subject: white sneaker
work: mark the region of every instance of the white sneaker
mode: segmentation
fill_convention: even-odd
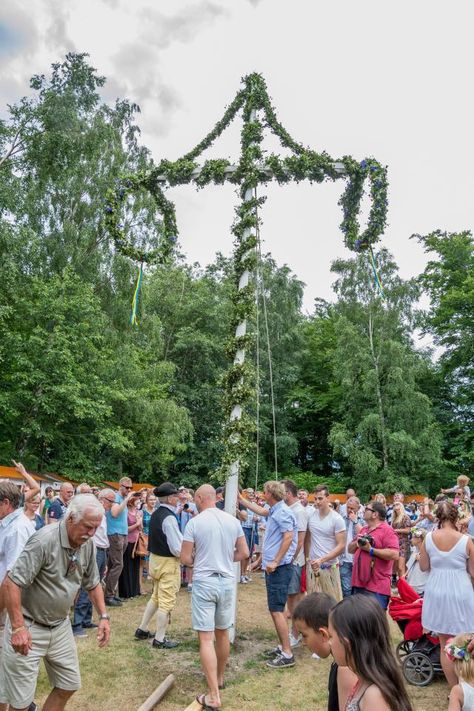
[[[320,660],[321,659],[319,655],[315,653],[313,653],[312,656],[312,658],[316,660]]]
[[[299,637],[294,637],[292,633],[290,633],[289,636],[290,645],[292,648],[296,647],[300,644],[300,640]]]
[[[241,576],[240,579],[240,583],[243,584],[247,584],[248,582],[248,581],[246,577],[247,576]]]

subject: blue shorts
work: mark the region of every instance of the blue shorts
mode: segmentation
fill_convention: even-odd
[[[233,599],[235,588],[235,579],[215,574],[200,580],[193,580],[191,605],[192,611],[192,628],[197,631],[212,631],[216,629],[229,629],[233,623]]]
[[[291,563],[278,566],[273,573],[265,573],[265,577],[267,593],[267,599],[268,607],[270,612],[283,612],[287,601],[289,587],[292,576],[292,571],[293,565]]]
[[[249,549],[250,555],[252,555],[252,551],[254,547],[258,544],[259,540],[258,539],[258,532],[256,532],[254,528],[246,527],[242,527],[246,540]]]
[[[288,590],[288,595],[293,595],[301,593],[301,582],[303,566],[292,564],[291,578]]]

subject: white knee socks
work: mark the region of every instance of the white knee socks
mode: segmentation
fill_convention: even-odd
[[[166,629],[168,625],[169,616],[168,612],[165,612],[159,609],[157,610],[156,617],[156,629],[155,640],[162,642],[164,641]]]
[[[158,609],[158,605],[151,600],[147,604],[139,628],[145,631],[148,631],[150,621],[155,614]]]

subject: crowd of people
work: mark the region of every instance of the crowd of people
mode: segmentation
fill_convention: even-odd
[[[333,656],[328,683],[328,710],[373,711],[413,709],[392,646],[386,612],[401,580],[408,583],[422,600],[422,627],[440,640],[442,668],[450,688],[449,711],[473,709],[474,677],[474,502],[467,477],[459,477],[456,486],[441,490],[435,500],[406,502],[403,493],[395,492],[392,505],[379,493],[363,505],[353,488],[347,490],[345,503],[331,499],[327,485],[318,485],[312,496],[289,479],[266,482],[261,494],[250,488],[240,492],[232,513],[225,511],[225,490],[204,484],[195,491],[168,482],[135,491],[130,477],[121,477],[117,491],[64,482],[57,493],[47,488],[43,500],[38,485],[19,462],[14,464],[25,481],[21,491],[12,483],[0,482],[0,701],[0,711],[33,711],[39,660],[44,659],[52,689],[43,709],[61,711],[81,683],[75,640],[94,628],[101,648],[110,640],[109,608],[121,607],[127,599],[147,594],[143,581],[151,579],[153,588],[134,633],[136,641],[150,640],[154,650],[169,650],[180,644],[166,635],[183,584],[191,594],[191,625],[198,635],[201,661],[208,689],[196,698],[205,709],[219,709],[230,647],[229,632],[234,623],[235,584],[249,585],[260,568],[265,579],[267,606],[279,642],[265,653],[265,664],[276,671],[296,666],[294,649],[303,643],[316,658]]]

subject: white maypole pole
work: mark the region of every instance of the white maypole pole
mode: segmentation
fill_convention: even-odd
[[[225,495],[225,511],[233,515],[236,515],[239,482],[240,466],[240,460],[236,459],[230,465],[229,475],[226,482]],[[240,576],[240,563],[235,563],[235,578],[236,582],[233,601],[233,625],[229,630],[230,643],[234,642],[236,630],[237,592]],[[250,282],[251,274],[248,268],[244,268],[239,278],[238,291],[240,292],[248,286]],[[247,333],[247,319],[243,318],[237,323],[235,334],[235,338],[244,337]],[[242,407],[239,403],[235,403],[232,408],[230,416],[230,422],[242,419]],[[236,352],[234,359],[234,365],[243,365],[245,358],[245,348],[239,348]],[[254,196],[254,191],[253,187],[247,187],[244,196],[244,204],[253,200]],[[248,227],[243,230],[241,241],[243,243],[251,237],[252,228]],[[256,110],[252,109],[250,113],[250,122],[256,121]],[[248,251],[241,256],[242,262],[248,254]],[[240,436],[234,433],[229,436],[236,438]],[[250,249],[257,249],[253,247]]]

